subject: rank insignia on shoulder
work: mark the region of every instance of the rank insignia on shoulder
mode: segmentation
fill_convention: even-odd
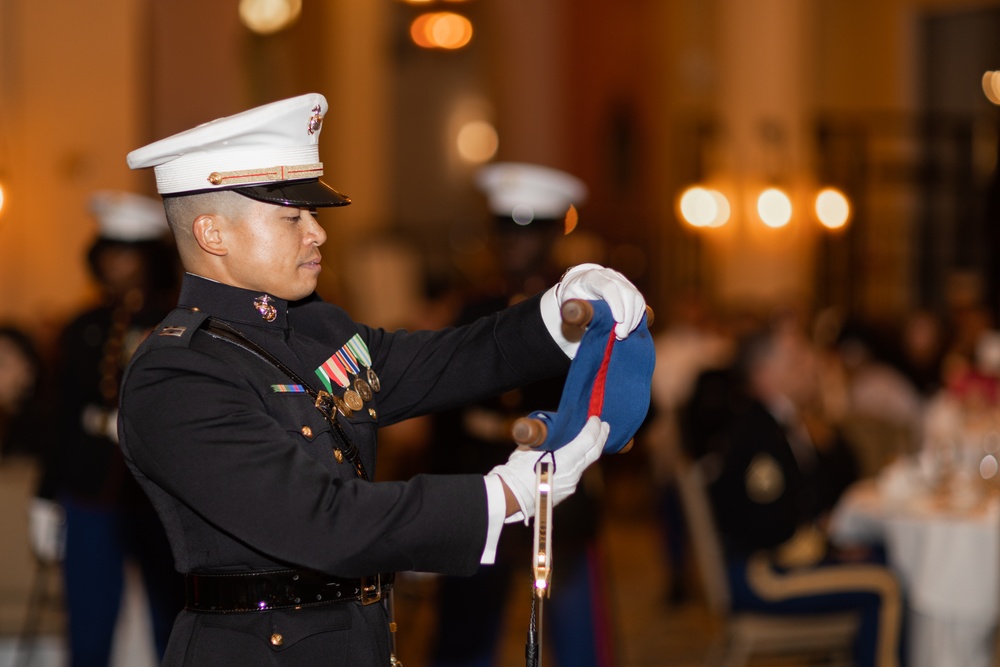
[[[160,336],[164,336],[181,337],[184,333],[188,327],[182,326],[166,326],[157,334]]]
[[[746,472],[745,479],[746,493],[751,501],[761,504],[768,504],[778,499],[784,491],[785,487],[784,475],[778,463],[770,454],[760,453],[753,458]]]

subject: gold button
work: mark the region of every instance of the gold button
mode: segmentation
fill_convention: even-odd
[[[275,646],[281,646],[283,643],[283,636],[278,633],[273,633],[270,638],[271,644]]]
[[[343,455],[342,451],[338,448],[337,448],[333,450],[334,457],[338,464],[342,463],[343,461]]]
[[[218,172],[212,172],[208,177],[208,181],[213,185],[220,185],[223,181],[223,176]]]
[[[312,428],[306,425],[301,427],[301,434],[307,438],[311,438],[313,434]]]
[[[372,419],[377,419],[377,414],[375,409],[370,407],[368,411]]]

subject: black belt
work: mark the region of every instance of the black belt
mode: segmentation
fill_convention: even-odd
[[[191,573],[185,575],[186,601],[185,610],[215,613],[262,611],[320,605],[355,600],[365,605],[379,601],[392,587],[395,574],[391,573],[351,579],[333,577],[310,571],[298,570],[269,571],[209,574]]]

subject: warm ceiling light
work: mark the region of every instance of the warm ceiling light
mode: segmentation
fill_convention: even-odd
[[[498,135],[493,125],[486,121],[478,120],[466,123],[460,128],[457,138],[457,150],[462,159],[469,163],[480,164],[487,162],[496,154],[498,147]]]
[[[788,195],[778,188],[769,188],[762,192],[758,199],[757,206],[758,213],[762,221],[769,227],[778,228],[785,226],[790,222],[792,213],[792,206]]]
[[[841,192],[834,188],[825,188],[818,193],[815,202],[815,212],[821,224],[830,229],[839,229],[846,225],[850,216],[850,206],[847,197]]]
[[[437,12],[419,15],[412,23],[410,31],[411,37],[415,44],[423,48],[437,48],[451,50],[462,48],[471,41],[473,33],[472,23],[465,17],[451,12]]]
[[[679,205],[682,218],[691,225],[697,227],[716,227],[724,225],[730,217],[730,207],[727,199],[719,192],[698,186],[689,188],[681,195]]]
[[[987,71],[984,75],[982,81],[982,87],[987,98],[994,104],[1000,105],[1000,72],[994,71]]]
[[[238,10],[241,21],[253,32],[264,35],[275,33],[292,25],[298,18],[301,12],[302,4],[301,0],[240,0]]]

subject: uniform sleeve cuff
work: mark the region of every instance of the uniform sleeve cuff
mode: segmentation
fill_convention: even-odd
[[[502,482],[499,476],[492,474],[484,476],[487,497],[488,525],[487,536],[480,563],[484,565],[490,565],[494,564],[499,537],[503,527],[506,514],[506,501]]]
[[[575,358],[580,342],[571,342],[564,337],[562,328],[563,322],[560,308],[556,294],[556,286],[553,286],[542,295],[540,302],[541,315],[546,328],[553,339],[570,359]]]

